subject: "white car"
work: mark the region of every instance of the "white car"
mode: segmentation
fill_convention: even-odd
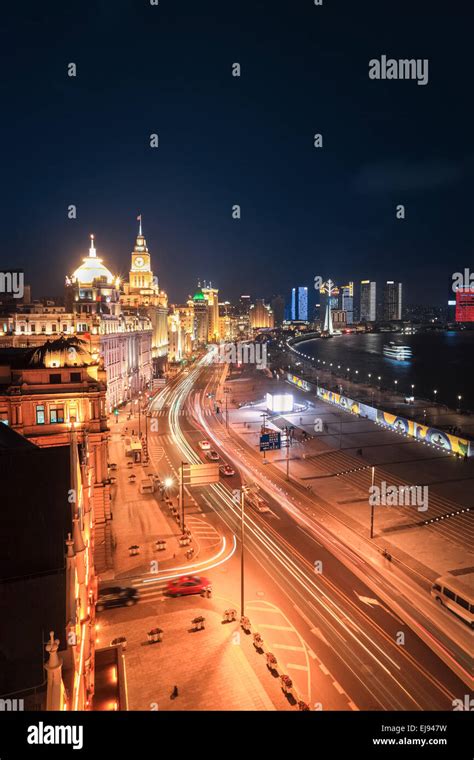
[[[256,494],[252,493],[247,496],[247,501],[261,513],[267,513],[271,511],[266,501],[261,497]]]
[[[203,450],[209,450],[211,449],[211,445],[209,441],[207,440],[203,440],[198,442],[200,443],[198,444],[202,451]]]

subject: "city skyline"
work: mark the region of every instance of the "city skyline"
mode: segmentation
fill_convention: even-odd
[[[104,745],[112,757],[143,747],[184,738],[186,750],[206,751],[223,729],[265,724],[267,754],[281,753],[286,723],[293,755],[301,738],[343,755],[417,745],[427,757],[461,757],[473,701],[474,543],[474,294],[471,124],[466,116],[472,26],[466,11],[429,3],[332,0],[277,1],[105,0],[36,3],[26,0],[4,12],[3,138],[0,281],[0,749],[6,760],[35,745],[63,745],[94,757]],[[244,734],[239,754],[250,751]]]
[[[433,40],[422,36],[425,20],[422,10],[409,6],[409,27],[400,8],[387,25],[384,10],[375,3],[346,8],[343,27],[332,3],[318,9],[310,3],[295,14],[276,6],[268,15],[263,4],[250,4],[253,28],[245,27],[245,2],[236,17],[222,6],[211,19],[189,3],[185,17],[174,7],[141,8],[123,0],[110,15],[102,4],[92,22],[87,9],[70,26],[66,9],[59,8],[46,26],[38,13],[23,29],[20,58],[17,54],[16,10],[6,17],[6,52],[15,60],[17,81],[4,83],[4,106],[15,114],[16,129],[5,124],[10,148],[4,160],[4,183],[10,188],[1,210],[4,234],[1,267],[12,267],[11,252],[38,292],[60,293],[68,261],[81,255],[84,237],[94,230],[106,258],[120,270],[125,267],[132,235],[129,222],[142,212],[158,269],[173,302],[183,300],[182,273],[185,268],[192,283],[208,273],[232,299],[246,290],[250,281],[265,283],[269,295],[297,280],[310,284],[315,275],[358,281],[367,277],[406,282],[406,302],[443,303],[453,271],[461,271],[469,260],[473,242],[469,184],[472,161],[468,123],[459,113],[465,87],[457,68],[466,48],[459,44],[452,59]],[[430,82],[423,88],[411,82],[375,81],[368,77],[368,63],[379,48],[412,52],[421,33],[430,63]],[[451,20],[431,12],[430,23],[448,40]],[[36,35],[53,35],[56,42],[37,59]],[[179,22],[182,51],[173,50],[174,29]],[[396,205],[405,204],[406,218],[396,219]],[[373,43],[372,28],[384,29],[381,39]],[[240,61],[241,77],[232,76],[233,62]],[[232,218],[233,205],[241,205],[241,219]],[[314,148],[314,134],[322,134],[323,146]],[[75,206],[76,219],[67,218],[69,206]],[[153,133],[159,138],[158,148],[149,144]],[[456,119],[456,140],[448,139]],[[69,76],[71,62],[76,66],[75,76]],[[34,147],[35,164],[28,164]]]

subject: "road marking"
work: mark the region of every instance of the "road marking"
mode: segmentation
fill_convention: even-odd
[[[311,629],[311,632],[319,638],[329,647],[331,646],[330,642],[329,642],[319,628],[315,627]]]
[[[348,703],[351,709],[351,710],[358,711],[359,711],[359,708],[355,705],[353,701],[350,700],[349,703]]]
[[[283,644],[279,644],[278,643],[271,645],[274,647],[272,648],[294,651],[305,651],[304,647],[299,646],[295,646]]]
[[[261,628],[267,628],[277,630],[294,631],[294,628],[286,626],[276,625],[264,623],[262,623],[258,625]]]
[[[320,668],[325,675],[329,675],[329,671],[321,661],[319,664],[319,666]]]
[[[253,602],[247,602],[247,606],[252,605],[251,607],[252,613],[253,611],[268,612],[277,614],[281,614],[279,610],[267,607],[261,607],[253,606]]]
[[[289,663],[285,666],[289,669],[294,669],[302,671],[306,671],[308,670],[307,666],[300,665],[298,664]]]
[[[310,620],[305,614],[298,606],[294,604],[294,608],[310,627],[314,626],[313,625],[313,621]],[[318,629],[314,629],[312,630],[316,630]]]
[[[313,659],[317,659],[316,655],[313,651],[312,649],[308,648],[308,651],[307,649],[309,656]]]
[[[333,681],[333,685],[340,694],[344,694],[345,693],[344,690],[337,681]]]

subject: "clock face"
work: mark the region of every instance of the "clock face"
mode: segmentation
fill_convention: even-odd
[[[138,256],[134,258],[134,263],[137,268],[140,268],[144,266],[144,259],[142,256]]]

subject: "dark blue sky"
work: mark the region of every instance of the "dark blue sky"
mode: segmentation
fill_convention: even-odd
[[[365,277],[402,279],[407,301],[445,303],[452,273],[473,264],[473,153],[471,33],[473,19],[467,3],[372,0],[368,2],[325,0],[321,8],[309,0],[276,1],[160,0],[156,8],[146,0],[70,0],[60,3],[23,2],[4,19],[2,102],[3,188],[1,266],[23,266],[34,296],[62,293],[64,275],[76,267],[87,250],[89,232],[95,232],[98,251],[111,270],[126,273],[136,230],[136,215],[141,212],[155,271],[172,300],[183,300],[200,277],[217,283],[223,297],[234,298],[244,291],[263,297],[311,282],[316,274],[338,281]],[[421,87],[414,81],[373,81],[368,78],[368,61],[383,54],[395,58],[429,58],[429,84]],[[406,220],[396,221],[395,205],[406,205]],[[313,148],[313,133],[323,133],[324,149]],[[240,204],[243,218],[232,221],[231,205]],[[149,134],[159,133],[160,148],[149,148]],[[78,220],[67,220],[68,204],[76,204]],[[241,63],[242,77],[231,77],[232,62]],[[77,63],[77,78],[66,76],[69,62]]]

